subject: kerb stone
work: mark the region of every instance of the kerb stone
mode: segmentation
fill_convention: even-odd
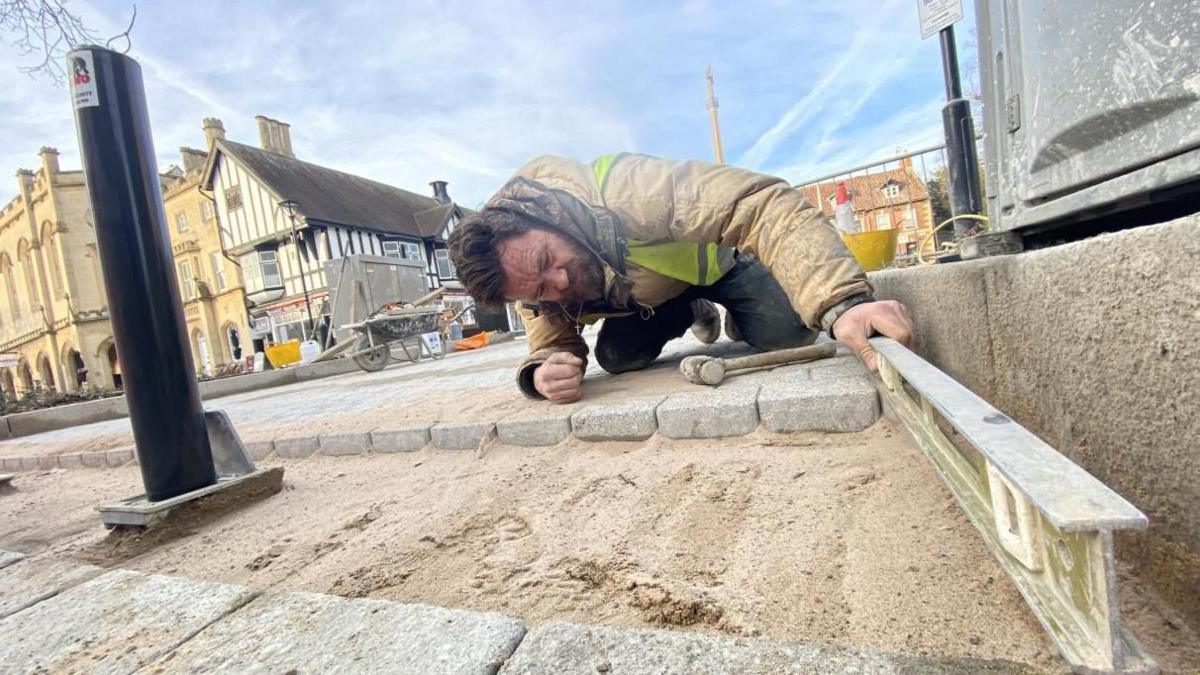
[[[504,443],[519,446],[547,446],[554,445],[566,439],[571,434],[571,413],[565,413],[497,422],[496,428],[499,440]]]
[[[246,453],[255,461],[261,461],[271,455],[274,450],[274,442],[269,441],[256,441],[244,443]]]
[[[261,599],[209,628],[154,666],[154,673],[202,673],[293,672],[316,673],[494,673],[509,657],[525,633],[525,627],[515,618],[493,613],[480,613],[370,599],[350,599],[312,593],[292,592]]]
[[[419,450],[430,442],[430,430],[428,426],[418,426],[404,429],[386,430],[378,430],[371,432],[371,439],[373,450],[380,453],[411,452]]]
[[[646,440],[658,430],[658,423],[655,411],[664,398],[660,397],[626,403],[621,405],[586,408],[573,414],[571,420],[573,433],[577,438],[587,441],[627,441]]]
[[[79,469],[84,467],[81,453],[69,453],[58,456],[58,460],[59,466],[64,469]]]
[[[100,574],[104,570],[96,566],[55,561],[26,560],[19,563],[0,568],[0,619],[16,613],[45,599],[53,596],[68,588]],[[1,658],[0,663],[6,663]]]
[[[128,570],[114,570],[75,586],[0,621],[0,663],[21,665],[26,672],[64,672],[131,673],[166,655],[206,627],[250,601],[257,592],[235,585],[145,574]]]
[[[319,446],[319,440],[315,435],[310,437],[299,437],[274,440],[274,445],[275,451],[280,457],[289,458],[302,458],[309,457],[317,451]]]
[[[875,423],[880,413],[878,392],[865,378],[854,377],[847,379],[817,380],[800,386],[782,383],[763,385],[758,396],[758,408],[762,425],[770,432],[789,433],[802,431],[845,432],[861,431]]]
[[[0,467],[7,471],[22,471],[21,457],[5,457],[0,459]]]
[[[324,434],[319,436],[320,454],[333,456],[363,454],[369,452],[371,445],[370,433],[358,433]]]
[[[105,459],[107,466],[115,468],[122,466],[134,459],[134,450],[131,448],[124,448],[120,449],[108,450],[105,454]]]
[[[90,468],[104,468],[107,464],[106,452],[102,451],[86,452],[79,454],[80,460],[85,467]]]
[[[743,385],[730,387],[722,386],[705,390],[674,393],[656,408],[658,431],[669,438],[714,438],[747,435],[758,427],[759,419],[757,403],[758,385]]]
[[[56,456],[52,455],[46,455],[37,457],[37,468],[41,470],[49,470],[58,468],[59,464]]]
[[[19,457],[21,471],[31,471],[38,470],[41,458],[34,456]]]
[[[468,423],[446,423],[434,425],[430,429],[431,442],[436,448],[458,450],[473,449],[478,447],[481,440],[495,428],[495,424],[491,422],[470,422]]]
[[[501,671],[501,675],[556,675],[564,673],[736,673],[743,675],[822,673],[926,673],[932,675],[948,675],[952,673],[1027,673],[1027,666],[1007,661],[960,658],[940,658],[872,652],[853,648],[778,642],[764,639],[735,638],[660,630],[624,629],[553,622],[532,629]]]

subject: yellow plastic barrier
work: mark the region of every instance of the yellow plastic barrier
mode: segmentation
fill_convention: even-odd
[[[897,240],[900,232],[897,228],[857,233],[842,233],[843,240],[861,267],[868,272],[880,270],[891,265],[895,259]]]
[[[274,368],[279,368],[301,361],[300,340],[292,340],[290,341],[268,346],[265,349],[266,357]]]

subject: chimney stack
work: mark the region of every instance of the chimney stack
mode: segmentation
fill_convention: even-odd
[[[294,158],[290,137],[290,125],[262,115],[255,116],[258,126],[260,141],[260,146],[265,150],[288,157]]]
[[[206,139],[207,148],[211,149],[216,140],[224,140],[226,136],[222,121],[216,118],[203,118],[203,128]]]
[[[39,150],[39,155],[44,173],[48,179],[59,172],[59,152],[56,148],[44,146]]]
[[[197,149],[186,147],[180,147],[179,149],[183,164],[184,174],[190,174],[196,171],[202,170],[207,160],[207,153]]]
[[[441,180],[435,180],[430,183],[433,189],[433,196],[440,204],[451,204],[452,201],[447,192],[447,181]]]

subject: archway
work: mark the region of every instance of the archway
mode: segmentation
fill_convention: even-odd
[[[195,349],[196,361],[195,365],[198,370],[206,375],[211,375],[213,369],[211,356],[205,335],[197,329],[193,334],[193,338]]]
[[[227,324],[224,329],[226,344],[232,362],[239,363],[242,357],[241,337],[236,326],[232,324]]]
[[[0,373],[0,387],[6,399],[14,401],[18,398],[12,370],[11,368],[4,368]]]
[[[42,353],[38,355],[35,361],[37,369],[38,378],[41,386],[47,391],[52,393],[57,392],[57,389],[52,366],[50,360],[46,354]]]
[[[107,377],[98,379],[93,376],[92,381],[103,387],[111,386],[115,390],[122,390],[121,368],[115,345],[110,337],[102,342],[97,351],[97,355],[101,360],[102,366],[107,368]]]
[[[63,349],[61,356],[64,373],[64,390],[73,392],[83,388],[87,380],[88,372],[80,352],[68,343]]]
[[[33,376],[28,362],[22,361],[17,368],[18,379],[20,388],[20,392],[22,396],[26,396],[33,391]]]

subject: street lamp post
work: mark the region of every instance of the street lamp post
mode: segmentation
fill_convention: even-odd
[[[286,199],[279,202],[279,206],[287,211],[290,222],[293,245],[296,249],[297,258],[300,269],[300,277],[305,303],[305,310],[309,325],[309,331],[305,336],[310,337],[317,330],[311,312],[310,296],[306,280],[306,270],[303,259],[299,249],[301,245],[296,227],[295,211],[299,208],[300,204],[294,200]]]

